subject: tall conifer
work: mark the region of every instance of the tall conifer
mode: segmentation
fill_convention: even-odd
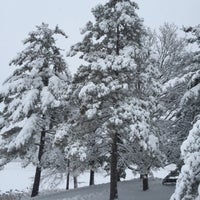
[[[4,126],[1,130],[1,136],[0,151],[4,158],[0,160],[2,165],[13,160],[14,159],[19,158],[23,160],[25,166],[31,163],[36,164],[36,170],[32,193],[32,197],[38,195],[41,172],[43,165],[42,155],[49,152],[45,152],[45,141],[51,136],[48,134],[54,122],[52,112],[60,106],[60,98],[70,79],[70,77],[67,66],[58,47],[56,46],[55,35],[60,35],[67,37],[63,31],[57,27],[53,30],[49,28],[47,24],[42,23],[42,25],[36,27],[36,31],[31,32],[23,43],[26,46],[24,50],[18,54],[16,58],[11,61],[11,65],[15,65],[17,68],[9,78],[4,83],[0,94],[1,100],[4,104],[3,116]]]

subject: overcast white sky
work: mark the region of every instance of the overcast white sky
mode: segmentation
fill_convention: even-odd
[[[35,29],[35,25],[39,25],[43,22],[48,23],[52,28],[58,24],[66,33],[69,37],[69,40],[63,41],[62,48],[68,49],[71,44],[80,41],[80,33],[79,29],[83,27],[88,20],[92,20],[91,8],[98,4],[107,2],[109,0],[0,0],[0,78],[0,84],[10,75],[13,70],[13,68],[8,65],[9,61],[16,56],[17,52],[23,49],[22,40],[26,38],[27,33]],[[136,0],[140,8],[138,11],[139,16],[144,19],[144,24],[156,29],[165,22],[173,22],[180,27],[183,25],[195,25],[200,23],[200,14],[199,10],[200,6],[200,0]],[[75,71],[78,66],[74,61],[69,61],[71,71]]]

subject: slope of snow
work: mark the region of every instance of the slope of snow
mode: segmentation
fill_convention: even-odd
[[[25,168],[21,168],[21,164],[17,162],[13,162],[8,164],[7,164],[4,169],[0,170],[0,193],[3,193],[7,191],[14,190],[29,192],[29,194],[32,187],[34,174],[35,172],[35,167],[31,166],[29,166]],[[41,184],[40,191],[50,190],[55,189],[64,189],[66,185],[66,177],[64,174],[63,177],[60,177],[60,181],[56,180],[60,183],[56,184],[54,179],[53,178],[49,179],[44,179]],[[153,172],[153,176],[157,178],[164,178],[170,171],[174,169],[175,165],[171,165]],[[105,175],[107,174],[103,171],[99,171],[101,172],[95,174],[95,184],[98,184],[109,183],[110,179],[110,177]],[[89,173],[85,172],[87,173],[81,174],[78,178],[78,187],[84,187],[88,185],[89,181]],[[140,177],[137,175],[136,177],[129,169],[125,172],[127,173],[126,180],[129,180]],[[71,177],[70,182],[70,188],[73,188],[73,181]]]
[[[147,191],[143,192],[141,186],[141,182],[139,179],[135,179],[131,181],[128,181],[120,182],[118,186],[119,191],[119,199],[122,200],[168,200],[172,194],[174,190],[174,186],[163,186],[160,179],[151,179],[149,183],[150,189]],[[36,200],[108,200],[109,198],[109,184],[100,184],[102,185],[98,185],[89,187],[84,187],[77,189],[66,191],[57,192],[44,195],[41,194],[41,196],[34,198],[31,199]]]
[[[32,186],[31,185],[33,181],[32,177],[33,177],[35,169],[31,166],[26,167],[28,168],[21,168],[21,164],[17,162],[13,162],[8,164],[7,164],[4,169],[0,171],[0,193],[4,193],[4,192],[12,190],[25,191],[29,191]]]

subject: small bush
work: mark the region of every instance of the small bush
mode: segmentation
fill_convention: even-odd
[[[18,191],[11,191],[13,190],[0,194],[0,200],[24,200],[28,198],[28,195],[22,192]]]

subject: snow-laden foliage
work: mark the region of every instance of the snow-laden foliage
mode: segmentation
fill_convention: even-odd
[[[118,56],[109,55],[104,59],[99,58],[97,62],[93,62],[87,66],[81,66],[75,76],[74,83],[76,85],[75,98],[80,109],[80,114],[85,117],[79,117],[81,128],[82,137],[78,136],[81,140],[79,144],[81,146],[85,143],[86,148],[85,153],[91,152],[87,149],[93,146],[98,149],[103,147],[101,155],[105,155],[109,156],[109,146],[112,140],[112,131],[117,132],[120,146],[119,148],[120,156],[124,157],[127,155],[128,151],[126,151],[127,146],[130,146],[129,150],[129,159],[124,164],[126,165],[139,163],[137,160],[137,153],[139,154],[141,148],[145,151],[147,155],[152,156],[154,153],[154,157],[158,151],[158,140],[153,127],[153,113],[155,113],[157,109],[157,103],[156,96],[160,91],[160,87],[155,78],[159,76],[159,72],[147,61],[144,63],[137,63],[134,59],[134,57],[139,57],[143,52],[138,49],[137,55],[134,53],[135,49],[131,47],[123,49]],[[94,142],[94,145],[88,145],[92,138]],[[86,127],[90,126],[89,131]],[[136,155],[132,152],[137,152]],[[87,140],[84,142],[83,138]],[[150,167],[151,163],[147,166]],[[135,143],[139,146],[133,144]],[[140,162],[140,167],[142,167]]]
[[[74,55],[78,52],[82,52],[81,57],[90,62],[91,62],[97,58],[104,58],[108,54],[112,54],[117,51],[118,48],[122,49],[128,45],[134,45],[138,46],[141,42],[141,33],[144,32],[143,29],[142,20],[138,16],[135,9],[138,9],[138,5],[134,2],[129,0],[120,0],[116,1],[110,0],[104,5],[100,4],[91,10],[95,19],[95,23],[89,21],[83,29],[82,32],[84,35],[83,41],[74,45],[69,53],[70,55]]]
[[[181,101],[182,113],[183,118],[187,113],[189,109],[192,113],[191,118],[193,126],[189,133],[188,137],[183,143],[181,147],[181,152],[182,158],[184,162],[182,169],[177,182],[175,193],[172,195],[171,200],[199,199],[200,195],[199,191],[200,183],[200,139],[199,141],[200,135],[200,123],[199,116],[200,112],[199,108],[200,100],[200,87],[199,70],[196,71],[188,84],[188,90],[183,96]],[[188,41],[196,42],[197,45],[199,45],[199,36],[200,30],[199,32],[200,27],[198,25],[197,27],[191,28],[187,31],[194,33],[194,38]],[[195,58],[199,57],[199,53],[198,51],[193,54],[196,55],[192,60],[192,64],[197,66],[199,69],[199,60]]]
[[[181,170],[177,183],[175,193],[172,195],[171,200],[178,200],[195,199],[195,200],[199,199],[200,195],[199,191],[200,183],[200,131],[200,120],[197,120],[189,134],[188,138],[184,141],[181,147],[181,153],[182,157],[184,160],[184,164]]]
[[[84,157],[85,162],[99,165],[103,160],[111,174],[111,197],[115,192],[115,196],[110,199],[117,199],[115,189],[117,188],[113,184],[116,180],[115,175],[131,164],[138,164],[133,160],[137,158],[131,155],[134,150],[138,153],[140,148],[150,157],[155,156],[158,151],[158,147],[156,131],[154,127],[154,114],[156,113],[158,106],[156,99],[157,95],[160,91],[160,87],[157,81],[159,74],[153,58],[151,50],[147,44],[150,40],[145,37],[146,33],[141,20],[136,13],[137,4],[129,0],[111,0],[104,5],[98,5],[92,11],[95,19],[94,23],[88,22],[86,26],[81,32],[84,34],[83,41],[74,45],[69,53],[72,56],[78,53],[88,64],[80,66],[74,77],[72,88],[72,96],[73,102],[78,111],[75,122],[72,128],[74,135],[73,139],[68,141],[69,147],[79,146],[83,146],[83,149],[77,148],[76,150],[84,150],[86,157]],[[128,144],[132,147],[129,152],[125,148]],[[110,168],[108,165],[108,160],[110,163]],[[67,149],[70,152],[74,150]]]
[[[141,36],[144,32],[141,20],[136,13],[137,4],[129,0],[112,1],[112,0],[104,5],[97,5],[92,11],[95,19],[95,23],[88,22],[86,26],[82,31],[84,35],[83,41],[74,45],[69,53],[71,56],[81,52],[81,58],[91,63],[89,66],[81,66],[75,76],[73,90],[73,101],[80,112],[80,117],[75,117],[76,121],[73,127],[76,127],[77,136],[74,134],[75,139],[71,139],[73,147],[73,141],[79,141],[78,144],[82,146],[86,146],[89,157],[87,157],[87,162],[93,161],[92,162],[94,166],[94,157],[98,167],[102,162],[102,156],[104,161],[108,155],[108,151],[111,137],[109,136],[107,128],[106,121],[112,120],[116,121],[115,117],[110,115],[115,109],[118,103],[118,98],[121,98],[120,105],[124,101],[121,99],[128,90],[127,78],[129,77],[128,72],[131,71],[130,76],[132,76],[132,70],[129,69],[134,67],[134,62],[126,59],[126,56],[122,54],[119,57],[119,51],[123,49],[124,47],[133,45],[140,46],[141,40]],[[112,104],[113,108],[109,109],[108,104]],[[113,98],[109,99],[112,94]],[[89,146],[93,148],[88,149]],[[121,72],[126,71],[124,74]]]
[[[2,114],[2,118],[4,121],[4,125],[1,129],[0,136],[1,137],[0,144],[0,150],[1,154],[5,159],[3,164],[10,161],[12,159],[20,157],[24,160],[24,166],[30,162],[37,163],[37,151],[40,140],[40,134],[42,130],[49,131],[55,121],[50,120],[54,117],[53,114],[54,110],[61,106],[61,99],[70,80],[70,76],[65,62],[59,49],[56,45],[56,41],[54,35],[58,34],[67,37],[63,31],[57,27],[52,30],[47,26],[49,25],[43,23],[41,26],[37,26],[36,31],[30,32],[26,40],[24,40],[25,49],[17,55],[17,57],[11,61],[10,65],[15,65],[17,68],[9,78],[4,83],[0,90],[1,101],[4,105],[4,109]]]
[[[195,116],[193,112],[193,120],[197,120],[196,121],[191,129],[187,138],[183,143],[181,147],[181,153],[184,164],[181,170],[181,172],[179,178],[177,182],[176,189],[174,195],[170,198],[173,200],[199,199],[200,195],[198,188],[200,185],[200,151],[200,139],[199,141],[200,135],[200,123],[199,116],[200,115]],[[186,92],[182,99],[181,104],[183,107],[187,106],[191,106],[191,109],[194,109],[194,108],[199,106],[200,101],[200,93],[198,92],[193,92],[200,89],[200,82],[199,82],[195,85]],[[194,75],[195,78],[192,78],[190,84],[189,82],[189,87],[190,87],[192,83],[198,75],[198,72],[197,75]],[[198,113],[199,114],[199,110],[195,108],[196,113]]]

